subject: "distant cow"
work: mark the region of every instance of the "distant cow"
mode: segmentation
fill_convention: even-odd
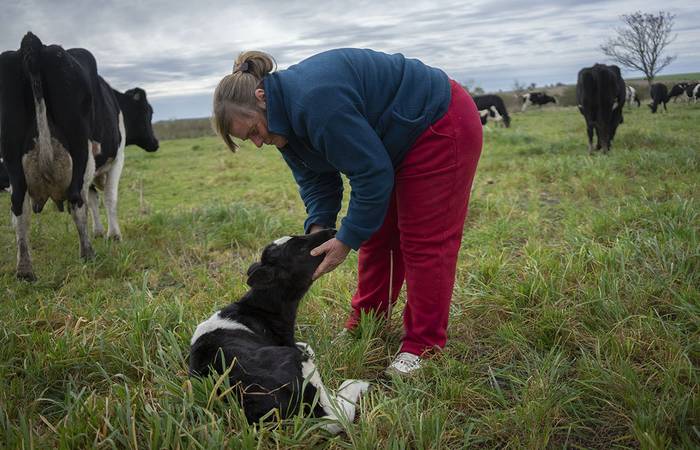
[[[593,152],[592,140],[594,129],[597,136],[597,142],[596,149],[607,153],[609,150],[619,124],[623,123],[623,109],[626,98],[626,91],[625,84],[618,66],[613,65],[595,64],[594,66],[579,70],[576,91],[577,104],[586,121],[587,128],[589,153]]]
[[[631,107],[633,102],[635,102],[636,103],[638,108],[642,105],[638,97],[636,90],[633,86],[629,85],[626,85],[626,100],[627,104]]]
[[[542,92],[531,92],[522,95],[522,109],[523,113],[529,105],[536,105],[540,106],[544,105],[548,103],[552,103],[557,104],[557,100],[553,97],[546,94]]]
[[[651,85],[650,92],[651,101],[648,106],[650,107],[652,113],[656,113],[659,105],[663,105],[665,111],[667,111],[666,103],[668,102],[668,89],[665,84],[661,83],[655,83]]]
[[[700,83],[694,82],[693,83],[689,83],[686,87],[686,94],[689,101],[692,99],[695,104],[699,98],[700,100],[700,88],[697,87],[700,86]]]
[[[685,96],[685,90],[688,85],[687,81],[674,84],[668,93],[668,99],[673,101],[675,103],[679,96],[683,100]]]
[[[29,218],[32,211],[39,213],[48,199],[52,199],[61,211],[66,200],[80,236],[80,256],[86,259],[95,256],[87,234],[88,189],[94,180],[98,185],[104,178],[105,202],[108,212],[110,237],[119,238],[120,234],[116,218],[117,188],[123,164],[125,144],[133,143],[149,151],[157,150],[158,142],[153,135],[151,124],[152,109],[143,90],[136,88],[123,94],[113,90],[98,74],[95,58],[85,49],[65,49],[56,45],[45,46],[33,33],[26,33],[18,51],[6,51],[0,56],[0,154],[4,160],[12,189],[11,204],[18,248],[17,277],[25,279],[35,279],[28,243]],[[96,196],[90,196],[90,206],[97,206]]]
[[[497,95],[477,95],[473,97],[478,110],[482,111],[487,110],[488,112],[488,116],[492,117],[496,121],[502,121],[506,128],[510,126],[510,118],[502,98]],[[485,124],[485,122],[482,114],[482,124]]]

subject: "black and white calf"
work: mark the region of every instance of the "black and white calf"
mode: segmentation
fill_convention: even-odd
[[[216,312],[208,319],[198,325],[191,341],[189,364],[191,376],[206,376],[212,373],[223,374],[227,369],[230,385],[236,387],[239,401],[249,422],[254,424],[276,408],[281,418],[287,418],[309,407],[312,416],[331,419],[325,426],[328,431],[335,433],[341,432],[341,423],[354,420],[358,399],[369,387],[368,382],[346,379],[334,396],[324,387],[314,360],[314,353],[307,344],[295,341],[294,333],[298,304],[312,284],[312,275],[325,255],[311,256],[309,251],[336,235],[334,230],[323,230],[313,234],[280,238],[263,250],[260,260],[249,267],[247,283],[251,288],[241,299]],[[319,399],[314,408],[310,409],[317,394]]]
[[[687,82],[681,82],[673,85],[668,93],[668,99],[673,100],[674,104],[679,97],[683,100],[685,99],[685,91],[688,84]]]
[[[485,125],[488,117],[490,117],[496,122],[501,122],[508,128],[510,124],[510,118],[502,98],[496,95],[486,94],[488,95],[478,95],[472,96],[481,115],[482,125]]]
[[[659,105],[663,105],[664,110],[667,111],[666,105],[669,99],[668,94],[668,89],[665,84],[661,83],[655,83],[651,85],[650,92],[651,101],[648,105],[650,108],[652,113],[656,113]]]
[[[633,102],[635,102],[636,103],[638,108],[642,105],[638,97],[636,90],[633,86],[629,85],[626,85],[626,100],[627,104],[631,107]]]
[[[51,198],[61,211],[66,200],[80,236],[80,256],[86,259],[94,256],[87,230],[88,189],[92,183],[104,185],[110,236],[120,238],[120,232],[116,217],[117,187],[123,164],[125,144],[137,144],[148,151],[157,151],[158,142],[153,135],[151,124],[152,111],[143,90],[136,88],[123,94],[113,90],[98,74],[95,58],[86,50],[77,48],[66,50],[57,45],[44,45],[33,33],[27,33],[22,40],[20,50],[3,52],[0,56],[0,152],[8,173],[11,190],[11,206],[18,248],[17,277],[25,279],[35,279],[28,243],[29,217],[32,211],[41,212],[46,202]],[[91,196],[90,206],[96,206],[98,200]],[[96,232],[100,231],[101,225],[96,225]]]
[[[597,136],[597,142],[596,149],[607,153],[609,150],[619,124],[623,123],[623,109],[626,98],[626,91],[625,84],[618,66],[613,65],[596,64],[592,67],[584,68],[579,71],[576,90],[577,105],[586,122],[587,128],[589,154],[593,152],[593,146],[592,142],[594,130]]]
[[[556,98],[548,95],[542,92],[531,92],[522,95],[522,107],[521,111],[524,112],[528,106],[533,105],[541,106],[548,103],[552,103],[557,104]]]

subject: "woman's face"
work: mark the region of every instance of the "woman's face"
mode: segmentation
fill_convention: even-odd
[[[270,133],[268,129],[266,116],[264,113],[266,109],[266,99],[264,89],[257,88],[255,91],[259,110],[255,111],[251,115],[238,114],[234,114],[231,120],[230,128],[233,136],[244,141],[249,140],[259,148],[264,144],[277,146],[278,148],[282,148],[287,145],[287,140],[284,136]]]
[[[250,140],[255,146],[259,148],[264,144],[277,146],[279,148],[286,146],[287,142],[285,136],[270,133],[267,127],[267,121],[265,116],[261,111],[256,111],[250,115],[234,114],[231,120],[230,128],[232,136],[243,141]]]

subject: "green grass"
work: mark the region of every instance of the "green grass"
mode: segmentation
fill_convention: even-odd
[[[32,284],[14,280],[15,249],[7,195],[1,195],[0,254],[0,447],[5,448],[533,448],[692,448],[700,445],[700,294],[699,137],[700,105],[669,105],[670,113],[651,115],[647,109],[628,109],[610,155],[587,156],[583,117],[573,108],[552,108],[513,114],[513,127],[485,133],[485,147],[475,181],[454,290],[448,345],[416,378],[390,383],[378,377],[400,344],[402,305],[387,327],[367,317],[358,341],[331,342],[343,323],[356,280],[356,255],[314,285],[300,308],[297,336],[314,347],[326,385],[336,389],[345,377],[370,379],[375,389],[362,401],[359,419],[342,435],[331,438],[318,429],[319,421],[301,417],[283,422],[248,427],[240,410],[218,394],[217,379],[191,380],[187,378],[187,346],[196,324],[246,291],[244,273],[265,244],[282,235],[300,232],[305,213],[290,173],[275,150],[246,148],[233,155],[213,138],[166,141],[155,155],[129,147],[121,187],[120,213],[124,242],[94,241],[97,259],[85,264],[78,259],[77,235],[69,215],[47,210],[32,217],[31,245],[38,281]]]

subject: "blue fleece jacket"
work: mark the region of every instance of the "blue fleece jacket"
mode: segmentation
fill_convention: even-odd
[[[449,79],[444,72],[398,54],[391,55],[366,49],[337,49],[318,54],[284,70],[273,73],[264,78],[268,126],[269,132],[285,136],[289,143],[280,150],[298,185],[308,216],[304,224],[307,233],[312,224],[334,227],[341,206],[343,187],[340,173],[347,175],[351,188],[349,207],[336,238],[355,250],[380,227],[384,219],[393,187],[395,171],[418,136],[447,111],[450,99]]]

